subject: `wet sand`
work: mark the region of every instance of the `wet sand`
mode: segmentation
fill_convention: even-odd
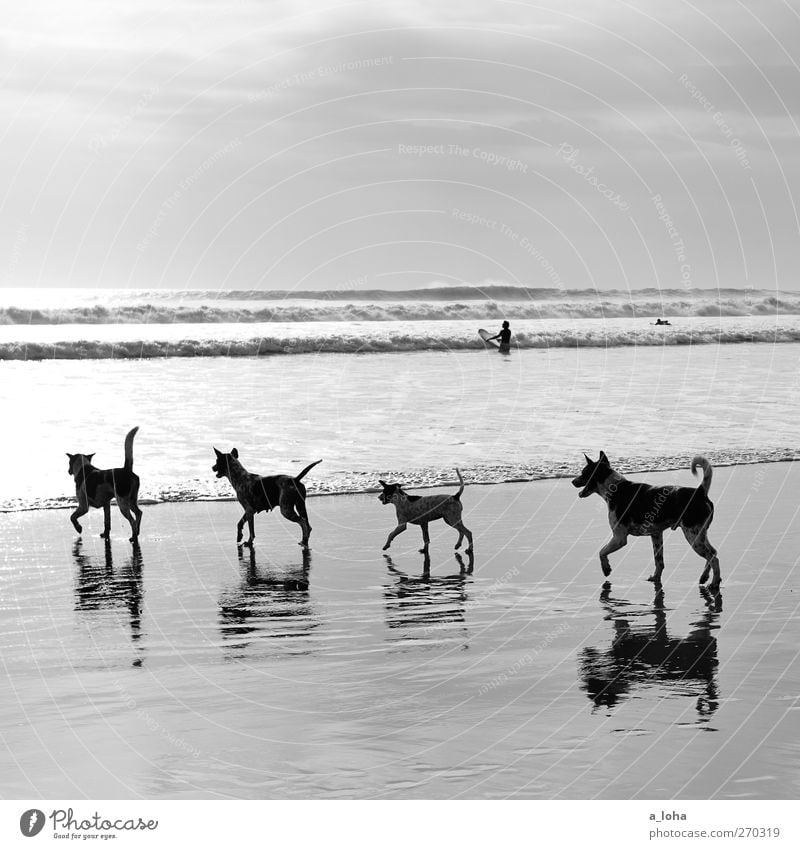
[[[5,695],[0,712],[0,795],[6,798],[684,798],[797,798],[800,621],[798,579],[800,465],[785,463],[716,469],[711,493],[718,510],[709,536],[719,550],[724,583],[718,598],[697,588],[702,563],[678,532],[667,535],[665,582],[660,592],[645,580],[652,568],[650,541],[638,538],[611,558],[615,569],[605,587],[596,554],[610,533],[601,499],[578,500],[567,480],[466,488],[464,516],[476,537],[474,562],[453,557],[454,531],[434,524],[428,571],[416,527],[397,538],[388,561],[380,552],[394,515],[372,495],[311,498],[312,553],[304,560],[295,528],[274,515],[257,517],[255,551],[235,546],[236,504],[215,502],[147,506],[140,549],[134,554],[117,512],[110,546],[98,538],[103,515],[93,510],[77,543],[65,510],[0,514],[0,639]],[[634,477],[690,484],[687,471]]]

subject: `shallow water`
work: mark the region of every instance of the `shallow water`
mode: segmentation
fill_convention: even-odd
[[[273,516],[257,518],[257,549],[238,551],[233,541],[236,505],[204,503],[151,506],[145,513],[141,552],[133,554],[116,515],[110,547],[96,537],[102,517],[94,511],[82,543],[75,543],[65,510],[0,515],[4,555],[0,575],[0,645],[6,693],[0,712],[3,741],[0,795],[7,797],[277,797],[780,798],[797,798],[799,589],[795,564],[799,535],[789,499],[799,483],[795,464],[717,469],[712,490],[718,509],[711,535],[720,550],[724,582],[720,598],[702,593],[695,584],[701,564],[678,533],[667,537],[664,593],[645,581],[651,557],[649,542],[636,539],[613,559],[612,583],[604,588],[595,555],[608,533],[600,499],[578,500],[566,480],[466,489],[465,516],[477,536],[475,560],[453,558],[451,530],[432,526],[432,557],[427,574],[415,528],[397,538],[388,561],[379,552],[393,515],[372,496],[336,496],[311,500],[314,551],[305,563],[293,528]],[[674,473],[647,479],[675,481]]]
[[[97,453],[95,464],[106,468],[121,465],[123,437],[134,424],[141,427],[135,443],[135,463],[145,499],[181,500],[232,495],[229,486],[212,475],[213,447],[239,449],[246,468],[263,473],[296,470],[321,457],[325,459],[306,480],[311,492],[365,491],[388,475],[419,484],[452,481],[456,465],[475,483],[576,474],[582,451],[605,450],[623,469],[686,468],[693,454],[705,453],[716,463],[796,457],[800,398],[797,388],[800,344],[671,348],[525,350],[506,358],[494,352],[449,351],[354,356],[328,354],[278,358],[227,358],[22,362],[0,363],[0,407],[14,412],[4,420],[5,461],[0,483],[0,507],[9,510],[74,500],[65,452]]]

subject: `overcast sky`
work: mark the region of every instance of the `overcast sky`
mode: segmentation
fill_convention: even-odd
[[[389,288],[492,281],[565,288],[713,287],[800,288],[798,189],[800,174],[800,21],[797,4],[778,0],[630,0],[548,0],[544,2],[269,2],[137,0],[126,10],[105,0],[2,1],[0,56],[4,120],[0,128],[2,285],[200,288]]]

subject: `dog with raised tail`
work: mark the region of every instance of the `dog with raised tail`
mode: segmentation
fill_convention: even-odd
[[[224,453],[214,448],[217,460],[212,469],[218,478],[227,477],[244,512],[237,525],[237,544],[242,542],[244,523],[248,523],[250,538],[244,545],[252,546],[254,541],[254,517],[256,513],[273,510],[277,506],[285,518],[300,525],[302,530],[301,547],[308,549],[311,529],[305,504],[306,489],[301,481],[309,471],[323,460],[318,460],[305,467],[297,476],[283,475],[261,476],[247,471],[239,460],[238,450],[234,447],[230,453]]]
[[[598,460],[594,461],[585,454],[586,464],[580,474],[572,480],[572,485],[582,489],[578,496],[583,498],[593,493],[599,494],[607,503],[612,539],[599,551],[602,573],[607,577],[612,570],[607,556],[625,546],[629,535],[651,537],[654,552],[655,570],[648,580],[660,585],[664,568],[663,549],[663,531],[680,527],[693,550],[707,561],[698,583],[704,584],[713,572],[710,588],[716,590],[721,582],[720,566],[716,550],[708,540],[707,531],[713,519],[714,507],[708,496],[713,474],[712,466],[705,457],[697,456],[691,462],[691,472],[696,475],[699,468],[703,471],[702,481],[697,487],[655,486],[629,481],[613,469],[605,453],[601,451]]]
[[[463,524],[462,517],[463,506],[460,499],[465,487],[460,471],[455,469],[461,487],[455,495],[442,495],[420,496],[407,494],[400,484],[378,481],[384,489],[378,500],[384,505],[395,504],[398,525],[389,535],[383,549],[387,551],[395,537],[407,529],[408,523],[421,526],[424,547],[419,551],[426,554],[430,543],[428,526],[431,521],[442,519],[459,532],[459,537],[454,549],[459,550],[465,535],[468,541],[467,554],[473,551],[473,537],[471,531]]]
[[[69,517],[78,534],[82,534],[82,527],[77,518],[88,513],[90,507],[98,508],[102,507],[104,512],[104,531],[100,536],[105,539],[109,539],[111,522],[110,511],[111,500],[115,499],[122,515],[129,521],[132,531],[131,542],[136,543],[140,532],[142,513],[138,505],[139,478],[133,471],[133,446],[134,438],[139,428],[135,426],[126,436],[124,444],[124,464],[123,468],[107,469],[98,469],[92,465],[93,454],[67,454],[69,461],[68,472],[74,477],[78,507]]]

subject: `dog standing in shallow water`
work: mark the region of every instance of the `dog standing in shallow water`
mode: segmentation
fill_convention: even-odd
[[[459,537],[454,549],[459,549],[465,535],[468,541],[467,553],[472,552],[473,542],[472,532],[462,523],[462,505],[460,499],[465,487],[460,471],[455,469],[461,487],[455,495],[416,496],[405,493],[400,484],[387,484],[382,479],[378,482],[384,487],[379,499],[384,505],[394,504],[396,509],[398,525],[389,535],[383,549],[388,550],[393,539],[407,529],[407,523],[420,525],[423,537],[423,547],[419,552],[427,553],[429,542],[428,523],[441,518],[449,525],[459,531]]]
[[[654,551],[655,572],[648,580],[660,585],[664,567],[663,552],[663,531],[680,527],[692,548],[706,560],[706,565],[698,583],[705,584],[713,570],[712,589],[718,588],[721,582],[720,568],[716,550],[708,540],[707,531],[713,519],[714,507],[708,496],[712,475],[712,467],[704,457],[697,456],[691,462],[691,472],[696,475],[698,467],[703,469],[703,479],[698,487],[655,486],[629,481],[612,469],[605,453],[601,451],[597,462],[585,455],[586,465],[579,476],[571,480],[574,487],[582,489],[578,496],[582,498],[596,492],[605,500],[608,506],[612,538],[599,552],[603,575],[608,576],[612,570],[607,555],[626,546],[628,535],[651,537]]]
[[[139,427],[135,427],[127,434],[124,444],[125,459],[123,468],[103,470],[95,468],[91,463],[94,453],[88,455],[67,453],[69,460],[68,472],[75,480],[78,507],[70,516],[71,522],[79,534],[83,532],[78,518],[88,512],[90,507],[103,508],[104,514],[104,530],[100,538],[110,538],[110,502],[115,497],[120,511],[129,522],[132,530],[131,542],[137,542],[141,524],[142,512],[137,503],[140,480],[133,470],[133,441]]]
[[[308,472],[322,460],[315,461],[302,470],[296,477],[285,475],[263,476],[248,472],[239,461],[237,448],[233,448],[230,453],[226,454],[214,448],[217,459],[216,463],[212,468],[218,478],[227,477],[236,493],[237,499],[245,511],[237,526],[237,543],[241,543],[244,523],[248,522],[250,537],[244,545],[252,545],[254,540],[254,517],[257,512],[270,511],[277,506],[285,518],[300,525],[302,530],[302,539],[299,544],[307,549],[311,530],[305,504],[306,490],[301,480]]]

